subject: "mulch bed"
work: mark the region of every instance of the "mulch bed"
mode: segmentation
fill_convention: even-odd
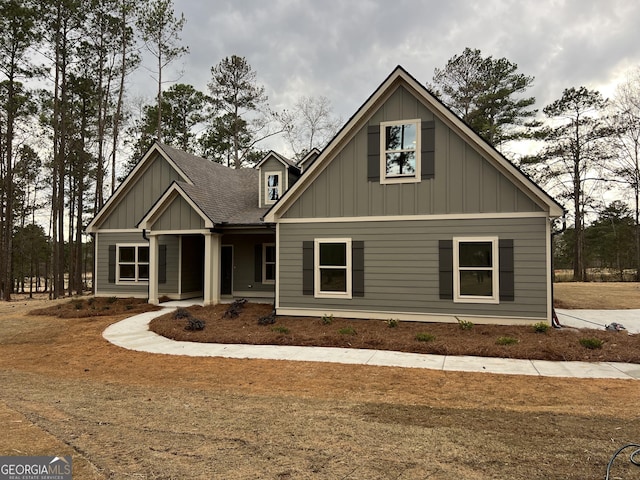
[[[234,306],[220,305],[208,307],[191,307],[180,312],[177,319],[175,314],[168,314],[153,320],[150,325],[151,330],[166,337],[178,340],[211,343],[291,345],[373,349],[448,355],[461,355],[563,361],[602,361],[640,363],[640,335],[629,335],[625,332],[614,332],[602,330],[564,328],[560,329],[549,328],[545,333],[536,332],[533,326],[467,325],[467,330],[458,324],[407,322],[394,322],[378,320],[360,320],[328,317],[320,318],[275,316],[273,323],[265,320],[273,310],[271,305],[245,303],[235,318],[224,313]],[[199,320],[205,325],[202,330],[189,329],[191,318]],[[601,347],[591,348],[601,342]]]

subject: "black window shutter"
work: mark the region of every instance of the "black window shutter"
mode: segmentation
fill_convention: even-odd
[[[515,301],[514,268],[514,243],[512,239],[499,239],[499,283],[500,301]]]
[[[422,122],[421,131],[421,179],[429,179],[434,178],[435,174],[435,121],[429,121],[427,122]]]
[[[314,295],[314,241],[303,241],[303,281],[302,283],[303,295]]]
[[[167,245],[158,245],[158,283],[162,284],[166,283],[167,279]],[[150,261],[154,261],[154,259],[150,259]]]
[[[364,297],[364,245],[364,241],[352,241],[352,297]]]
[[[439,240],[439,299],[453,299],[453,240]]]
[[[380,182],[380,125],[368,125],[367,140],[367,155],[368,177],[368,181]]]
[[[254,281],[261,283],[262,281],[262,244],[258,244],[253,248],[255,249],[254,260],[255,261],[254,268]]]
[[[108,245],[108,283],[116,283],[116,245]]]

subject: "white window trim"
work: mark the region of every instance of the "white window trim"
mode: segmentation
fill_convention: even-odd
[[[144,247],[149,248],[149,244],[145,243],[129,243],[125,244],[116,244],[116,285],[145,285],[149,283],[149,279],[139,279],[138,274],[139,270],[138,265],[149,265],[151,259],[147,262],[138,262],[139,247]],[[129,280],[121,279],[120,270],[121,263],[120,260],[120,248],[129,248],[131,247],[135,247],[135,259],[133,263],[135,266],[135,279]],[[130,264],[129,262],[125,262],[123,263]]]
[[[453,301],[456,303],[476,303],[499,304],[499,246],[498,237],[453,237],[453,277],[454,297]],[[482,296],[460,295],[460,271],[466,269],[459,267],[459,247],[460,243],[468,243],[471,242],[492,242],[492,264],[491,268],[487,270],[492,272],[492,296]],[[478,267],[469,267],[468,270],[478,270]]]
[[[408,120],[403,120],[383,122],[380,123],[380,184],[411,183],[416,183],[421,181],[421,119],[412,119]],[[415,157],[416,163],[414,176],[391,176],[387,177],[386,170],[386,127],[405,124],[416,124],[416,144]]]
[[[274,265],[274,275],[275,273],[275,265],[277,265],[276,259],[272,262],[267,262],[267,258],[266,251],[268,247],[273,247],[275,250],[275,243],[264,243],[262,246],[262,284],[275,284],[275,278],[271,280],[266,278],[267,264],[269,263]]]
[[[282,182],[283,178],[282,172],[278,171],[269,171],[264,173],[264,182],[265,188],[264,197],[264,201],[265,205],[272,205],[277,202],[269,199],[269,189],[268,180],[269,176],[278,176],[278,199],[282,197],[283,191],[283,186]]]
[[[351,238],[323,238],[314,240],[314,298],[333,298],[352,299],[352,242]],[[346,269],[346,291],[342,292],[324,291],[320,290],[321,286],[320,279],[320,245],[326,243],[342,243],[346,245],[346,263],[345,267],[332,267],[338,269]],[[322,268],[333,268],[326,266]]]

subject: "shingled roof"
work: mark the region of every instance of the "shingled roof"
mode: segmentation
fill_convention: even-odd
[[[158,146],[190,180],[191,184],[184,182],[176,182],[189,197],[214,224],[237,225],[264,225],[262,218],[269,208],[259,208],[258,193],[259,172],[254,169],[233,169],[158,142]]]

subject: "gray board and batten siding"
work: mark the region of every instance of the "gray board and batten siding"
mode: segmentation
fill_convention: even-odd
[[[176,196],[153,224],[153,229],[159,231],[167,231],[174,230],[178,231],[193,230],[201,230],[205,228],[205,223],[203,219],[181,195]]]
[[[173,181],[180,181],[184,180],[176,170],[160,155],[156,153],[156,157],[148,166],[137,181],[130,183],[126,192],[98,227],[102,230],[115,229],[125,229],[136,228],[137,224],[149,210],[157,200],[167,189]]]
[[[426,215],[486,213],[543,212],[542,208],[457,134],[440,120],[419,100],[401,85],[391,95],[362,128],[353,136],[283,215],[286,219],[379,216]],[[392,121],[419,117],[423,123],[434,122],[435,132],[434,177],[416,183],[382,184],[378,181],[370,181],[368,173],[368,125],[378,125],[384,121]]]
[[[481,316],[538,320],[547,318],[547,296],[548,274],[546,262],[546,217],[529,218],[492,218],[456,220],[407,220],[376,222],[283,223],[279,225],[279,272],[278,307],[281,311],[308,309],[321,313],[342,312],[376,312],[380,318],[397,318],[398,314]],[[496,304],[458,303],[440,298],[439,273],[439,242],[456,236],[473,237],[495,236],[513,241],[514,300]],[[353,242],[364,242],[364,295],[347,299],[325,299],[303,294],[303,243],[319,238],[351,238]]]

